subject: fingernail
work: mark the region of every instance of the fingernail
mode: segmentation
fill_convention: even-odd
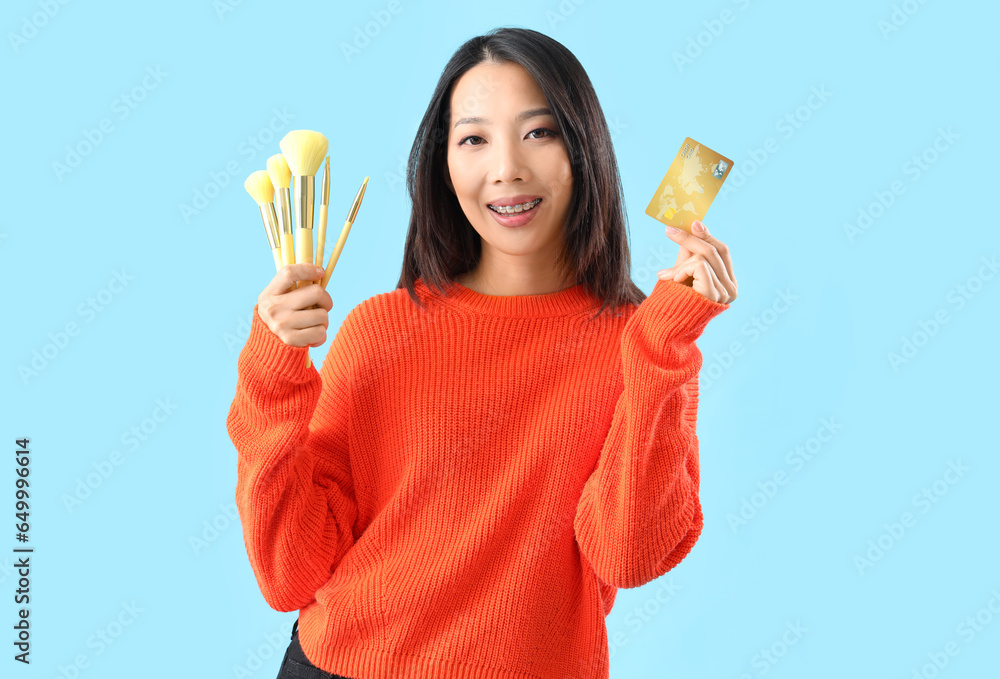
[[[704,225],[699,221],[694,221],[693,225],[696,230],[700,232],[704,232],[706,229]]]
[[[667,226],[665,230],[669,233],[676,233],[680,230],[672,226]]]

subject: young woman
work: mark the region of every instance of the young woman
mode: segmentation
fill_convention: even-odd
[[[324,344],[332,299],[319,285],[292,289],[294,281],[318,279],[322,272],[307,264],[286,265],[259,295],[250,335],[239,359],[237,390],[226,424],[239,454],[236,497],[251,565],[264,598],[277,611],[300,611],[278,677],[565,679],[608,677],[609,659],[605,621],[619,587],[638,587],[671,570],[690,552],[702,529],[696,420],[701,355],[695,343],[709,320],[726,309],[738,292],[728,247],[705,231],[667,233],[680,246],[676,265],[662,273],[648,298],[632,283],[621,186],[609,132],[590,80],[576,58],[561,44],[536,31],[503,27],[464,43],[446,65],[409,155],[408,183],[413,209],[397,289],[365,300],[346,316],[319,371],[304,366],[305,347]]]

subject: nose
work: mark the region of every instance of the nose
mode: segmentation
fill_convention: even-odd
[[[493,160],[494,164],[493,171],[495,181],[510,183],[518,179],[525,181],[530,180],[530,171],[525,162],[525,157],[521,146],[516,139],[502,139],[498,138],[495,142],[494,150],[495,156]]]

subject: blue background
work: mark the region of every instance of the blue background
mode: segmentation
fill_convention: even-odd
[[[38,677],[176,677],[274,677],[296,614],[271,611],[257,589],[235,515],[236,452],[224,427],[252,307],[274,271],[256,206],[241,186],[290,129],[319,129],[331,139],[332,191],[327,255],[362,178],[371,176],[367,195],[331,282],[333,330],[358,302],[396,286],[410,211],[402,175],[414,134],[443,66],[460,43],[497,25],[536,28],[565,44],[588,69],[611,127],[627,198],[634,279],[648,294],[657,270],[674,264],[677,248],[644,209],[686,135],[735,160],[735,169],[704,222],[732,251],[741,294],[698,341],[705,359],[699,429],[706,529],[693,553],[670,574],[637,590],[622,590],[608,619],[613,677],[985,677],[1000,666],[1000,554],[997,529],[996,342],[999,278],[984,263],[998,257],[997,218],[985,199],[995,193],[998,5],[984,2],[556,2],[245,2],[97,3],[13,0],[3,9],[4,175],[10,189],[0,239],[6,303],[3,445],[31,438],[31,666],[13,662],[13,552],[0,548],[1,675]],[[10,549],[14,549],[14,466],[8,457],[0,487]],[[67,173],[54,168],[70,160],[67,146],[88,150]],[[212,195],[194,215],[183,213],[198,191]],[[88,664],[77,675],[69,667],[82,655]],[[360,50],[346,57],[341,46],[358,41]]]

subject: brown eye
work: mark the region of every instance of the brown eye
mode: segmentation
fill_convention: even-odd
[[[529,132],[529,136],[537,132],[544,132],[548,133],[547,136],[558,136],[554,131],[547,128],[539,128]]]

